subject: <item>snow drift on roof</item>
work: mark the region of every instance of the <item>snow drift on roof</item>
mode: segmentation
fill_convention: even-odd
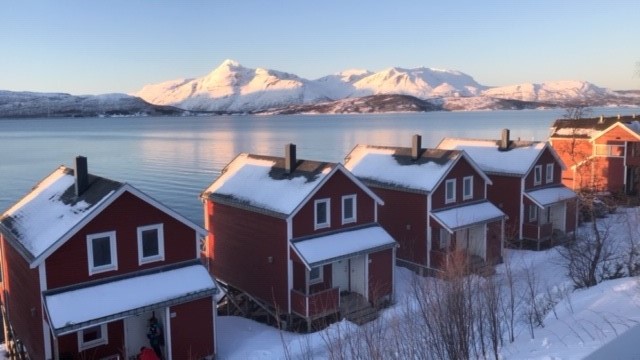
[[[570,199],[574,198],[577,196],[575,192],[564,186],[548,188],[526,192],[525,195],[533,201],[537,205],[542,208],[551,204]]]
[[[91,209],[95,207],[111,195],[111,191],[94,204],[90,204],[83,200],[75,202],[63,201],[63,196],[69,189],[73,191],[75,179],[66,167],[60,167],[41,182],[27,195],[5,212],[1,221],[5,227],[10,230],[17,240],[35,257],[39,256],[91,213]]]
[[[446,138],[438,145],[438,149],[464,150],[480,167],[485,172],[514,174],[519,175],[525,175],[529,170],[545,147],[545,142],[530,142],[512,147],[507,151],[500,151],[496,140],[482,140],[466,139]]]
[[[324,236],[317,237],[293,243],[292,245],[305,263],[313,267],[353,256],[362,253],[375,251],[394,246],[396,243],[392,237],[380,226],[367,227],[367,228],[349,231],[345,231]]]
[[[449,161],[444,162],[428,161],[430,160],[402,164],[398,162],[394,156],[397,150],[390,148],[379,148],[362,145],[358,145],[350,154],[350,158],[345,167],[353,173],[357,177],[397,186],[430,192],[444,175],[448,172],[457,156],[452,157]]]
[[[482,203],[458,207],[451,209],[441,211],[433,212],[432,216],[439,222],[452,232],[462,228],[468,227],[473,225],[487,222],[498,219],[504,216],[504,213],[490,202],[482,202]]]
[[[249,205],[285,214],[291,214],[300,203],[312,192],[331,170],[329,165],[312,178],[305,176],[296,176],[280,179],[273,178],[270,174],[276,162],[272,160],[254,158],[247,154],[241,154],[233,161],[229,165],[224,173],[206,189],[204,193],[228,196],[240,202],[245,202]]]
[[[187,267],[105,283],[93,286],[45,296],[45,302],[51,323],[53,328],[57,330],[74,325],[99,320],[106,317],[180,298],[189,295],[216,289],[214,281],[202,265],[193,265]]]

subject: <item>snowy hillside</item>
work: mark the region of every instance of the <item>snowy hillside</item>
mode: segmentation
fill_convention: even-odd
[[[309,106],[330,101],[377,95],[405,95],[432,102],[447,110],[465,110],[545,107],[579,103],[586,103],[592,106],[613,105],[640,105],[640,96],[632,93],[625,94],[598,87],[585,81],[555,81],[538,84],[524,84],[491,88],[478,83],[470,76],[459,71],[434,69],[423,67],[409,69],[394,67],[377,72],[358,69],[348,70],[314,80],[309,80],[284,72],[259,68],[255,69],[246,68],[232,60],[225,60],[221,65],[205,76],[194,79],[182,79],[144,86],[136,95],[151,103],[175,106],[189,110],[231,113],[248,113],[270,111],[293,113],[292,109],[303,111]],[[343,112],[325,106],[327,112]],[[384,111],[406,111],[401,108]],[[415,111],[424,111],[417,107]]]
[[[526,101],[558,103],[575,100],[596,101],[600,99],[614,98],[620,96],[609,89],[602,88],[585,81],[552,81],[539,84],[528,83],[516,85],[491,88],[484,91],[483,95],[490,97],[506,99],[514,99]]]
[[[281,107],[293,104],[300,104],[309,103],[326,99],[323,88],[312,82],[287,73],[260,68],[256,69],[245,68],[233,60],[225,60],[222,64],[204,77],[193,79],[171,81],[153,85],[147,85],[135,95],[155,104],[176,106],[188,110],[230,112],[252,112],[258,110]]]
[[[0,90],[0,118],[41,117],[51,117],[74,116],[82,117],[103,116],[157,115],[177,115],[185,112],[169,106],[159,106],[150,104],[139,98],[123,94],[113,94],[78,96],[60,93],[13,92]]]

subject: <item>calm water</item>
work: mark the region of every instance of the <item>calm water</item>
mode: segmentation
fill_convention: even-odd
[[[283,156],[285,143],[296,143],[299,158],[339,162],[358,143],[385,145],[410,146],[412,134],[422,134],[424,147],[435,147],[444,136],[487,138],[498,138],[502,128],[510,128],[512,138],[546,140],[552,121],[562,115],[562,110],[523,110],[525,111],[437,112],[410,114],[359,115],[223,116],[205,117],[80,118],[0,120],[0,211],[3,211],[25,194],[31,187],[61,164],[72,166],[75,155],[88,156],[90,172],[129,183],[199,224],[203,218],[199,193],[219,175],[220,170],[240,152],[247,152],[268,155]],[[613,109],[599,109],[593,114],[631,113],[635,110]]]

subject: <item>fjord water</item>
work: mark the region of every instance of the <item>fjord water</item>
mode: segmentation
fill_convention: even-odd
[[[39,181],[61,164],[72,167],[75,155],[88,156],[89,171],[98,175],[129,183],[199,224],[203,224],[203,211],[198,195],[219,175],[222,168],[239,153],[246,152],[267,155],[284,156],[284,144],[293,143],[297,145],[298,158],[337,162],[342,162],[345,155],[358,143],[397,146],[410,146],[412,134],[422,134],[424,147],[435,147],[443,137],[499,138],[501,129],[510,128],[512,138],[546,140],[550,125],[563,114],[563,110],[521,110],[517,111],[445,112],[357,115],[220,116],[175,117],[76,118],[0,119],[0,210],[4,211],[23,196]],[[594,115],[628,114],[638,110],[605,108],[594,111]]]

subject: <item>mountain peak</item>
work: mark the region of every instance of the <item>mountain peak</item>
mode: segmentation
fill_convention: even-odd
[[[240,63],[234,60],[230,59],[225,59],[218,68],[227,67],[241,67]]]

